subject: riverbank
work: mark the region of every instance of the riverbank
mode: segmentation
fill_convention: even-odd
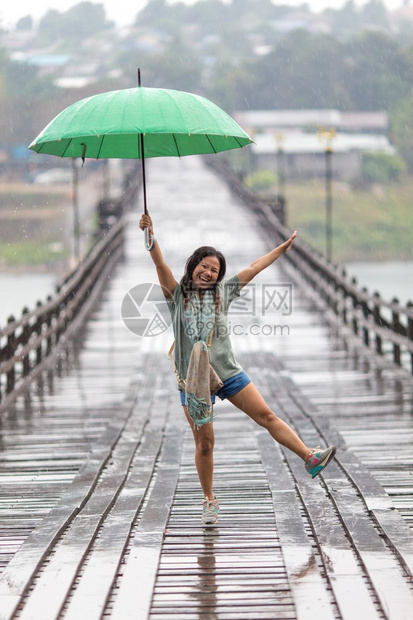
[[[413,179],[407,177],[397,185],[385,186],[376,186],[363,190],[355,190],[345,183],[333,183],[332,200],[332,241],[334,262],[345,264],[350,262],[405,261],[413,260],[413,211],[411,207],[411,197],[413,193]],[[300,184],[287,184],[285,189],[287,222],[290,227],[298,230],[300,237],[323,254],[326,250],[326,198],[325,187],[322,179],[316,179]]]
[[[97,225],[97,205],[103,197],[104,186],[102,180],[102,172],[91,167],[79,168],[79,176],[77,192],[77,205],[74,199],[74,189],[72,184],[56,185],[40,185],[3,178],[0,190],[0,216],[2,223],[0,230],[0,271],[7,272],[25,270],[39,272],[62,265],[68,265],[73,251],[74,242],[75,212],[78,218],[80,251],[82,256],[89,250]],[[118,177],[112,185],[118,190]]]

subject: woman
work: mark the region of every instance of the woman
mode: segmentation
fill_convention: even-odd
[[[204,495],[202,518],[204,525],[218,522],[219,503],[213,492],[213,451],[214,445],[213,414],[214,392],[222,399],[226,398],[258,424],[267,429],[273,438],[303,459],[306,469],[313,478],[323,470],[335,454],[335,447],[309,449],[289,426],[270,409],[256,387],[235,359],[231,345],[226,314],[231,301],[240,295],[240,290],[258,274],[291,248],[296,237],[296,232],[285,242],[257,260],[228,280],[223,281],[226,268],[225,259],[220,252],[211,247],[204,246],[195,251],[187,262],[184,275],[180,283],[175,280],[171,270],[163,258],[159,245],[155,239],[152,221],[148,215],[143,215],[139,223],[141,230],[148,228],[153,243],[150,254],[157,270],[158,277],[172,315],[175,338],[175,370],[180,391],[181,403],[192,430],[195,442],[195,461],[200,482]]]

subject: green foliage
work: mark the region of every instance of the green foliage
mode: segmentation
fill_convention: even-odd
[[[383,188],[379,191],[363,190],[352,190],[348,187],[333,185],[333,261],[344,263],[359,260],[413,260],[413,212],[411,208],[411,197],[413,190],[413,179],[406,177],[397,184]],[[290,227],[297,230],[300,237],[324,254],[326,246],[325,234],[326,226],[326,198],[324,184],[320,179],[306,183],[293,185],[288,184],[286,188],[287,212],[287,220]]]
[[[273,171],[269,170],[258,170],[246,176],[244,180],[244,184],[251,189],[259,192],[268,190],[274,187],[277,183],[277,175]]]
[[[381,0],[371,0],[362,6],[360,11],[361,19],[362,23],[369,27],[384,28],[382,29],[389,27],[389,14],[385,6]]]
[[[356,30],[359,26],[360,22],[360,16],[359,11],[353,0],[347,0],[343,6],[337,10],[332,9],[328,9],[324,12],[330,17],[333,26],[336,31],[341,34]]]
[[[30,139],[35,137],[40,130],[50,119],[50,107],[48,103],[55,98],[57,91],[49,79],[39,77],[36,70],[27,63],[12,61],[4,50],[0,50],[0,145],[10,151],[15,145],[27,145]]]
[[[382,109],[391,110],[400,99],[409,93],[413,85],[413,65],[398,48],[396,41],[381,33],[367,31],[345,42],[341,42],[330,35],[315,35],[303,30],[297,30],[274,42],[273,51],[262,57],[255,57],[252,61],[242,64],[248,78],[243,85],[244,97],[239,99],[238,107],[242,109],[270,109],[337,108],[343,110],[373,110]],[[218,80],[226,79],[220,75],[222,70],[217,67]],[[225,73],[231,73],[231,66],[226,66]]]
[[[362,110],[392,110],[399,100],[408,95],[413,85],[413,65],[406,61],[406,57],[398,46],[396,39],[379,32],[366,31],[348,41],[341,47],[345,62],[343,67],[342,78],[353,109]]]
[[[393,183],[399,180],[406,171],[406,165],[404,161],[401,157],[384,153],[366,153],[363,155],[362,170],[363,179],[369,183],[381,183],[386,184]]]
[[[413,172],[413,94],[397,102],[397,104],[393,112],[391,122],[391,130],[392,138],[407,165],[409,172]]]
[[[315,36],[303,30],[297,30],[275,42],[273,51],[265,56],[256,58],[247,68],[249,72],[244,101],[238,103],[242,108],[263,109],[285,109],[343,107],[349,102],[342,81],[340,44],[330,36],[322,35]]]
[[[164,48],[151,54],[141,51],[139,55],[139,65],[144,68],[142,79],[142,85],[161,88],[170,88],[180,90],[193,92],[199,91],[199,75],[201,71],[202,64],[195,51],[188,58],[188,50],[177,37],[165,43]],[[122,63],[127,63],[130,69],[130,74],[136,74],[136,58],[130,56],[130,52],[126,52],[122,59]]]
[[[13,243],[0,244],[0,263],[16,266],[21,265],[42,265],[67,258],[68,251],[63,246],[59,251],[55,251],[53,243],[48,244],[40,243],[37,241],[26,241]]]
[[[106,22],[105,11],[103,4],[97,4],[90,2],[81,2],[62,13],[54,9],[50,9],[41,20],[39,26],[39,35],[45,43],[64,42],[67,44],[81,42],[107,28],[109,24]]]

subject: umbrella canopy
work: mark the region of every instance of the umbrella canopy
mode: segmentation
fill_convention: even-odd
[[[105,159],[109,158],[142,159],[144,212],[147,213],[145,167],[145,157],[178,156],[213,153],[239,148],[251,143],[251,139],[229,115],[209,100],[191,93],[167,89],[140,87],[140,70],[138,69],[138,87],[103,93],[78,101],[67,108],[54,118],[28,147],[37,153],[52,154],[60,157]],[[145,228],[145,240],[147,249],[153,248],[153,240],[149,243],[149,230]]]
[[[71,105],[54,118],[29,146],[33,151],[62,157],[142,159],[147,157],[176,156],[180,157],[195,154],[216,153],[245,146],[253,141],[230,116],[215,104],[201,96],[177,90],[139,87],[103,93],[79,101]],[[144,136],[144,153],[142,140],[139,136]]]

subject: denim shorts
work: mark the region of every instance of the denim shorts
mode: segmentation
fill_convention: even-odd
[[[215,404],[215,395],[219,396],[221,400],[223,400],[236,394],[245,387],[252,381],[245,372],[241,370],[241,372],[234,376],[224,381],[221,389],[216,392],[216,394],[211,395],[212,404]],[[181,404],[186,406],[185,394],[184,390],[179,389],[180,394]]]

